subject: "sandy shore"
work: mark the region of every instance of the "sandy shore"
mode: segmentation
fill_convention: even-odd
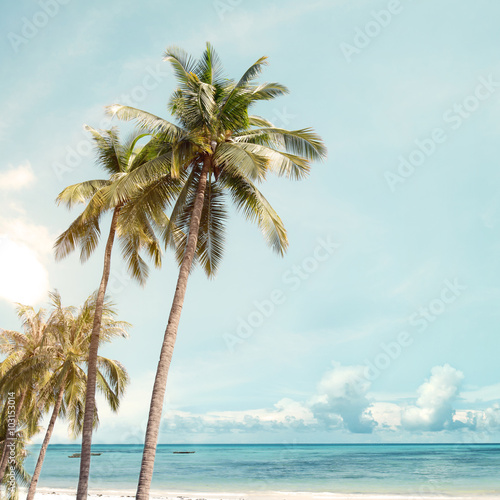
[[[500,500],[500,495],[455,496],[423,495],[416,494],[412,495],[349,494],[335,493],[289,492],[275,492],[205,493],[162,492],[152,491],[150,500],[423,500],[427,499],[438,500]],[[35,496],[35,500],[74,500],[76,496],[75,492],[71,490],[65,490],[41,488]],[[135,497],[135,491],[113,491],[91,492],[88,500],[122,500]]]

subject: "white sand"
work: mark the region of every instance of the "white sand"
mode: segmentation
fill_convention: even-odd
[[[500,500],[500,495],[483,495],[462,497],[410,495],[384,495],[325,493],[297,492],[265,492],[233,493],[204,493],[162,492],[152,491],[150,500],[267,500],[408,500],[423,500],[427,499],[438,500],[444,499],[451,500]],[[76,496],[75,492],[71,490],[40,488],[36,495],[34,500],[74,500]],[[135,497],[135,491],[113,491],[107,490],[100,492],[91,492],[88,500],[122,500]]]

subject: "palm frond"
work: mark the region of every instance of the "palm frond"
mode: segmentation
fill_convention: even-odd
[[[96,193],[98,191],[102,188],[109,185],[110,181],[108,180],[89,180],[66,187],[58,196],[55,201],[59,204],[65,204],[68,208],[72,208],[75,204],[88,202]]]
[[[263,195],[249,179],[227,173],[223,173],[221,177],[221,182],[228,190],[235,206],[249,220],[257,223],[260,228],[266,242],[278,254],[283,255],[288,247],[288,241],[285,228],[280,218]]]
[[[86,124],[84,128],[92,134],[95,145],[96,163],[106,170],[110,176],[115,175],[123,171],[122,155],[123,153],[120,143],[118,129],[114,127],[108,130],[99,131]]]
[[[185,133],[183,129],[157,116],[133,107],[114,104],[106,108],[107,114],[113,117],[115,116],[121,120],[126,121],[135,120],[139,127],[152,133],[160,133],[168,136],[170,140],[179,140]]]
[[[228,216],[225,206],[225,194],[216,181],[209,181],[205,195],[197,242],[196,252],[194,257],[192,269],[200,262],[208,277],[214,277],[222,259],[225,237],[225,227]],[[195,187],[200,176],[196,178],[191,189],[186,192],[186,198],[183,204],[178,207],[178,212],[175,218],[175,229],[174,236],[177,263],[181,263],[185,255],[196,192]]]
[[[245,131],[234,135],[234,140],[238,142],[247,142],[264,145],[271,145],[278,148],[280,147],[297,155],[309,160],[321,160],[326,157],[327,151],[320,137],[310,128],[289,131],[285,129],[274,127],[263,127],[258,129]]]
[[[211,44],[207,42],[206,48],[202,56],[199,60],[194,69],[194,71],[202,82],[206,83],[213,86],[219,86],[225,83],[223,68],[221,61],[218,55]]]
[[[227,106],[228,107],[232,107],[232,99],[238,91],[240,89],[244,88],[256,78],[262,71],[264,65],[267,65],[267,57],[264,56],[258,59],[253,65],[249,67],[239,80],[234,86],[223,101],[220,108],[219,114],[219,118],[222,116]]]
[[[242,143],[225,142],[218,146],[214,155],[214,160],[217,166],[224,170],[245,176],[253,180],[261,181],[265,179],[268,165],[268,158],[255,148],[248,147],[248,144]]]
[[[189,54],[179,47],[173,46],[167,48],[162,59],[171,63],[174,70],[177,80],[182,83],[186,84],[189,78],[189,75],[195,70],[197,63]]]

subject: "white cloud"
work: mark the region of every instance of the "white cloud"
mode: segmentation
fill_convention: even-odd
[[[17,167],[10,166],[6,171],[0,172],[0,190],[5,191],[12,191],[21,189],[31,184],[35,181],[35,175],[29,162],[26,163]]]
[[[484,413],[484,426],[488,428],[496,428],[500,427],[500,404],[495,404],[490,408],[486,409]]]
[[[25,304],[34,304],[45,298],[49,287],[48,272],[39,260],[37,255],[34,251],[24,244],[15,241],[4,235],[0,235],[0,297],[11,302],[19,302]]]
[[[42,256],[51,255],[53,250],[53,246],[55,238],[45,226],[31,223],[24,218],[8,218],[0,217],[0,234],[6,235],[11,239],[27,246],[33,250],[38,254]]]
[[[287,429],[295,431],[303,430],[316,424],[316,420],[311,410],[302,404],[289,398],[284,398],[276,403],[272,409],[258,409],[243,411],[210,412],[203,414],[196,414],[179,411],[170,411],[166,413],[162,425],[162,430],[168,432],[210,433],[233,433],[282,430]]]
[[[396,431],[401,425],[401,408],[398,404],[383,402],[373,402],[370,407],[370,414],[377,423],[377,428]]]
[[[333,436],[332,432],[359,434],[375,433],[391,440],[419,440],[414,431],[472,431],[470,439],[488,440],[492,432],[497,432],[500,427],[500,405],[496,404],[485,410],[453,409],[452,404],[456,400],[463,377],[462,373],[448,365],[433,367],[430,379],[419,387],[416,406],[409,408],[397,402],[415,394],[391,395],[377,393],[377,400],[373,400],[375,394],[369,393],[370,383],[363,376],[363,367],[336,365],[322,377],[316,394],[305,402],[284,397],[271,407],[231,411],[211,411],[199,413],[176,408],[171,399],[165,403],[167,408],[162,419],[160,440],[183,442],[200,442],[245,440],[272,434],[274,440],[291,440],[293,436],[311,436],[315,434]],[[117,415],[112,412],[102,398],[98,398],[99,415],[101,424],[94,437],[94,442],[105,443],[142,443],[144,438],[154,377],[154,372],[148,371],[133,379],[127,390]],[[67,425],[61,420],[56,427],[53,443],[68,443]],[[39,444],[43,438],[42,433],[33,440]],[[396,402],[386,402],[394,398]]]
[[[340,415],[346,428],[354,433],[371,433],[376,424],[369,410],[370,403],[366,396],[371,384],[364,375],[365,367],[361,366],[344,366],[337,365],[333,370],[325,374],[319,385],[319,395],[314,399],[312,408],[317,419],[322,421],[326,424],[338,425],[338,416]]]
[[[446,364],[443,366],[437,366],[432,369],[430,379],[419,387],[417,391],[419,395],[415,406],[405,409],[402,416],[402,424],[405,429],[410,430],[437,431],[454,428],[454,412],[453,405],[458,396],[461,384],[464,377],[463,373]]]
[[[28,222],[22,218],[10,219],[0,217],[0,297],[10,302],[18,302],[32,305],[46,298],[47,293],[50,287],[48,273],[43,262],[44,258],[51,254],[54,239],[45,226],[37,225]]]

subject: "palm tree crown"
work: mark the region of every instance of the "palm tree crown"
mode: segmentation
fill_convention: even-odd
[[[79,203],[86,203],[85,209],[58,238],[55,243],[56,259],[63,259],[79,245],[81,262],[85,262],[97,247],[100,235],[100,220],[105,212],[111,210],[117,213],[116,232],[122,246],[122,253],[132,277],[143,285],[148,277],[148,266],[140,254],[140,250],[145,250],[152,259],[156,267],[161,267],[161,251],[157,239],[146,217],[135,218],[136,225],[128,224],[122,225],[123,217],[119,213],[129,200],[122,200],[113,207],[108,203],[110,190],[117,180],[125,178],[140,165],[149,160],[151,154],[148,148],[138,147],[136,143],[148,134],[136,131],[122,145],[116,128],[100,131],[86,125],[87,130],[92,134],[96,149],[97,162],[109,175],[109,179],[98,179],[81,182],[67,187],[57,196],[57,202],[71,208]]]
[[[302,179],[309,173],[311,161],[325,158],[326,150],[320,138],[312,129],[288,130],[276,127],[264,118],[250,114],[250,109],[260,101],[273,99],[289,92],[279,83],[256,84],[255,80],[267,63],[264,56],[251,66],[237,82],[224,76],[221,62],[209,43],[200,60],[196,61],[176,47],[166,50],[165,59],[172,64],[179,85],[169,100],[168,107],[177,124],[141,110],[116,104],[108,107],[108,112],[123,120],[136,120],[137,124],[154,135],[149,147],[156,152],[157,158],[143,164],[128,176],[118,180],[111,190],[112,200],[117,203],[134,196],[136,201],[123,209],[131,223],[146,212],[154,222],[165,221],[164,209],[172,206],[169,220],[160,227],[165,244],[175,248],[180,263],[184,255],[195,195],[204,164],[208,162],[207,171],[208,177],[195,260],[200,262],[209,276],[217,270],[222,256],[225,223],[227,212],[225,200],[229,197],[236,207],[247,218],[259,225],[266,241],[274,251],[283,254],[288,246],[286,232],[281,220],[255,184],[265,180],[268,172],[294,179]],[[184,187],[179,191],[171,189],[178,178]]]

